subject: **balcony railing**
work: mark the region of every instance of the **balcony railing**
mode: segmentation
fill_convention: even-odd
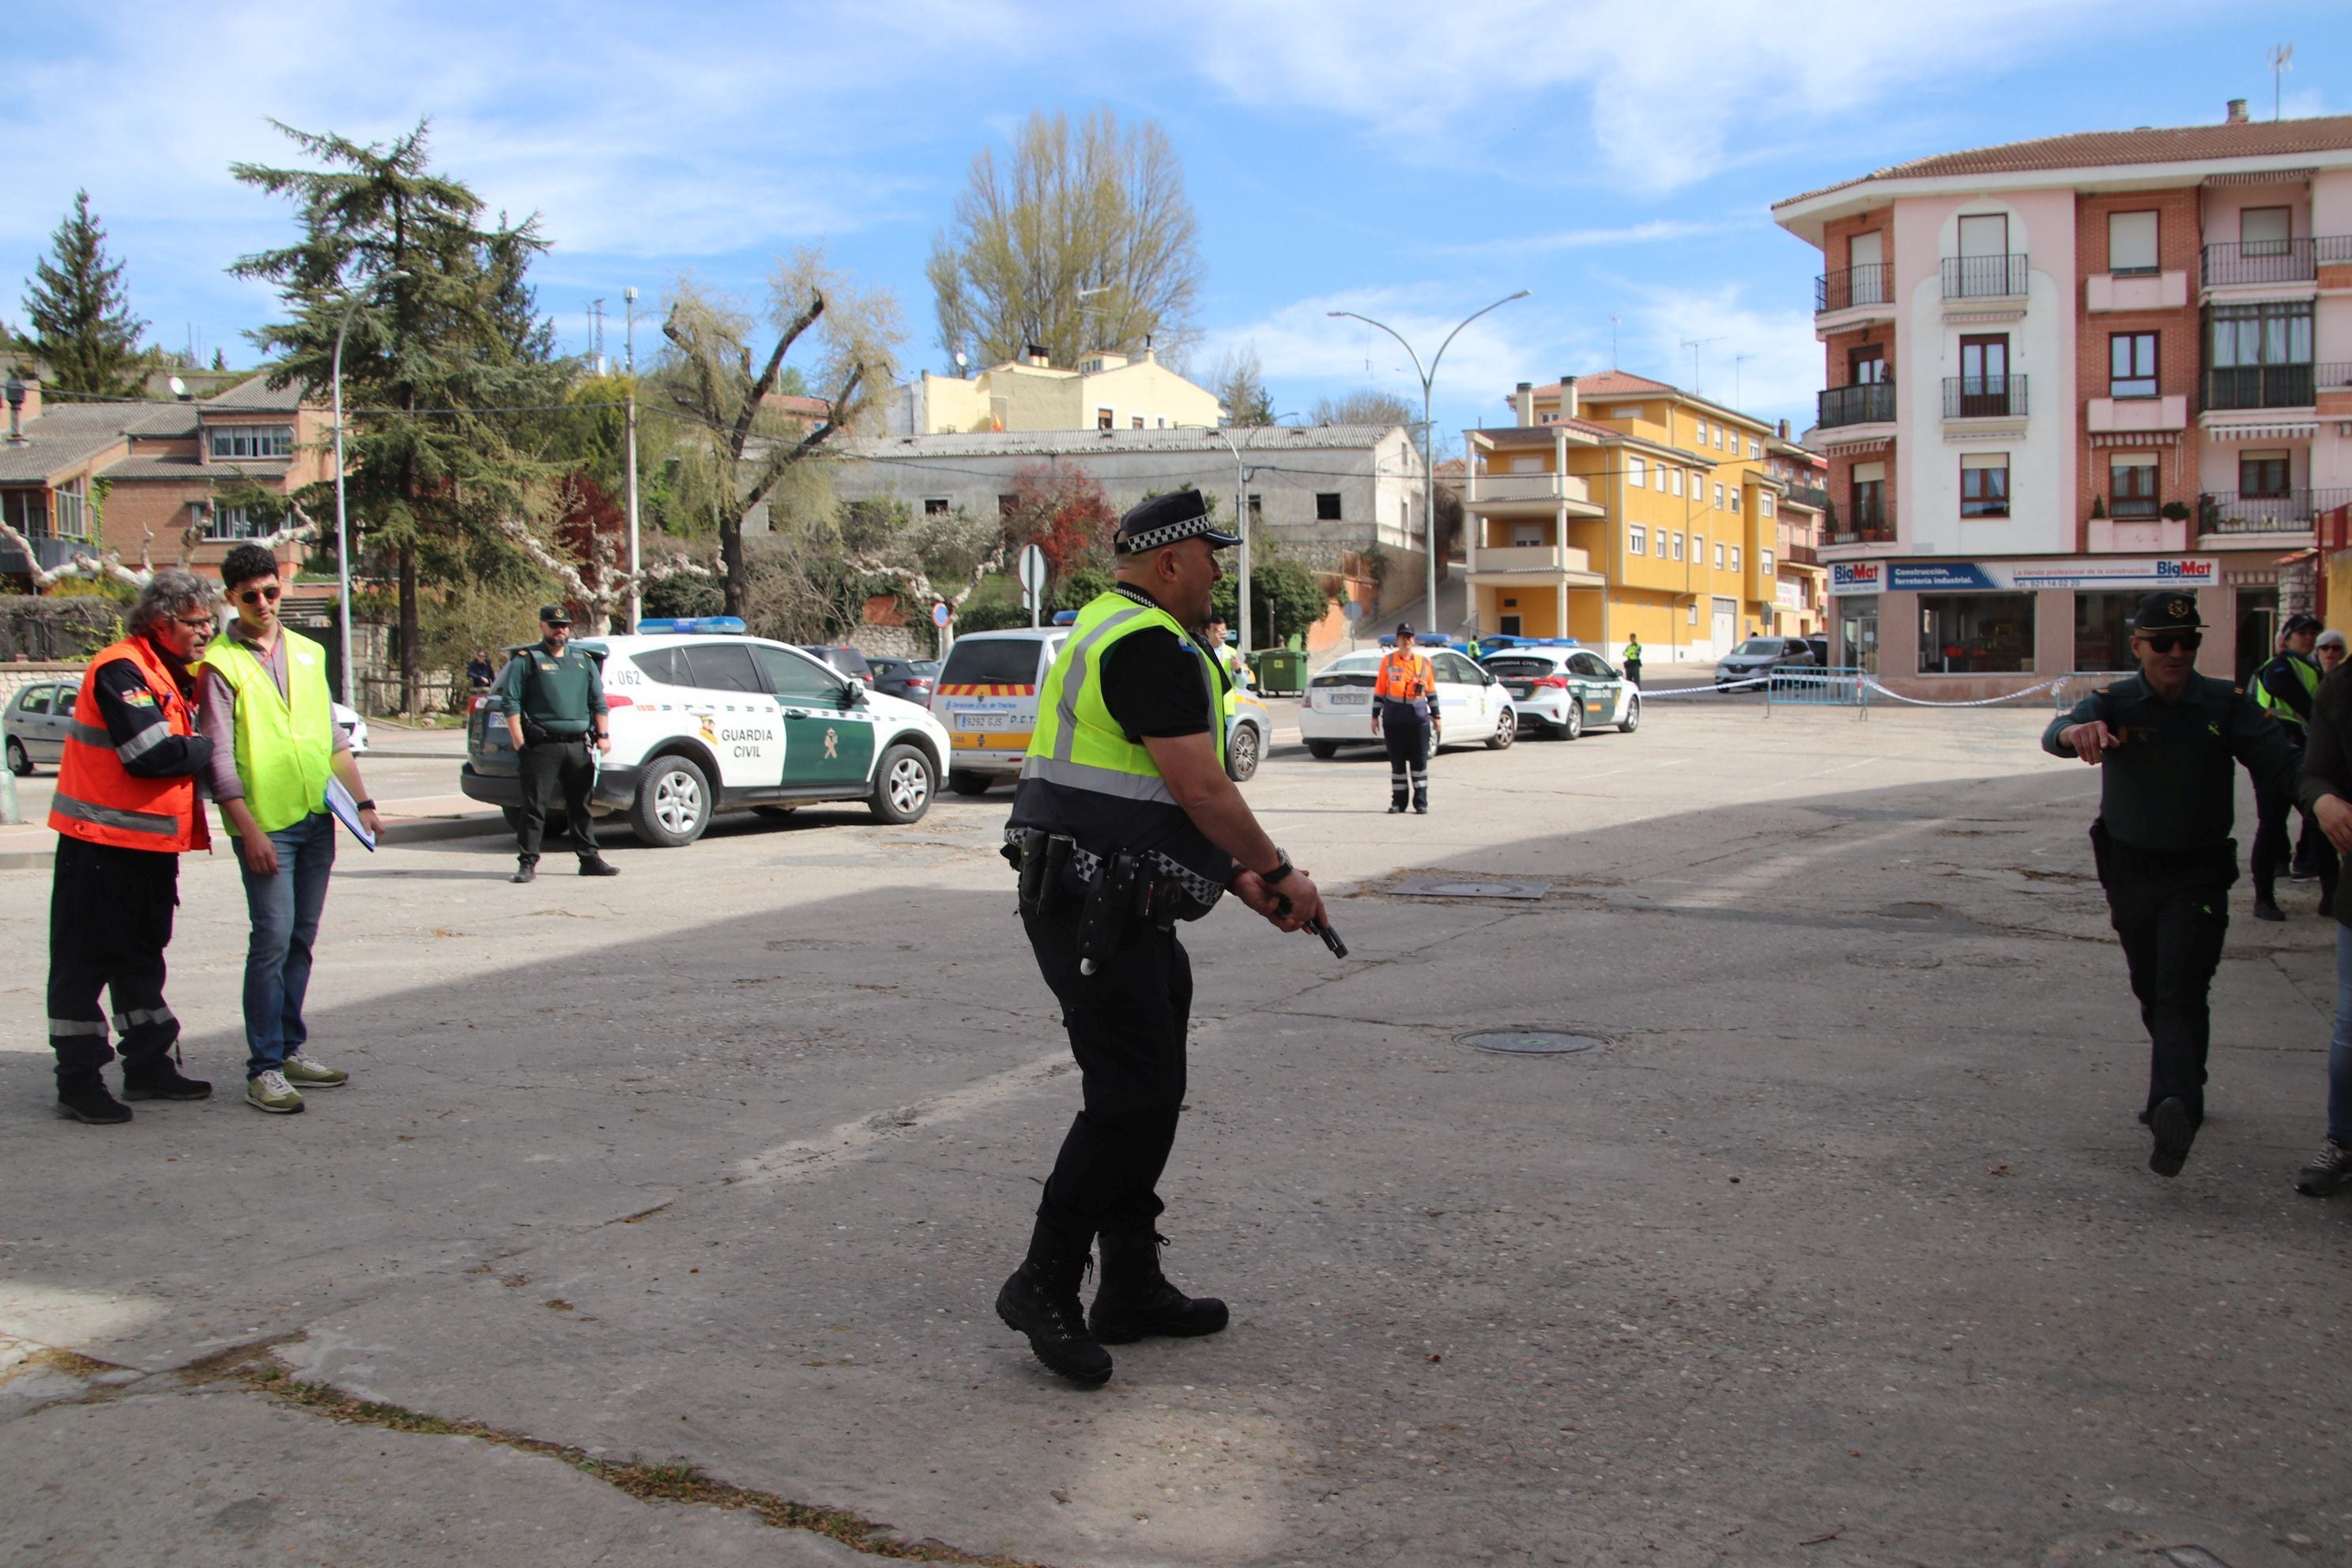
[[[2278,494],[2258,496],[2229,492],[2201,494],[2199,498],[2197,510],[2200,532],[2209,534],[2292,532],[2310,529],[2316,515],[2352,503],[2352,488],[2295,489]]]
[[[1946,377],[1943,381],[1944,418],[2022,417],[2028,411],[2026,375],[2011,374]]]
[[[1784,499],[1786,503],[1807,508],[1816,511],[1826,510],[1830,494],[1825,488],[1791,485],[1786,489]]]
[[[1892,522],[1889,519],[1882,523],[1837,531],[1832,535],[1831,543],[1837,545],[1848,545],[1861,543],[1892,543],[1896,536]]]
[[[2313,281],[2318,264],[2352,262],[2352,236],[2329,236],[2262,241],[2213,243],[2202,247],[2202,273],[2204,287]]]
[[[2027,291],[2027,255],[2017,254],[1949,257],[1942,260],[1942,292],[1945,299],[2022,297]]]
[[[1892,264],[1873,263],[1826,273],[1816,278],[1816,313],[1825,313],[1864,305],[1885,305],[1891,302]]]
[[[1785,563],[1811,566],[1819,565],[1820,560],[1817,549],[1811,545],[1791,543],[1783,548],[1781,558]]]
[[[1895,384],[1891,382],[1874,382],[1827,389],[1819,394],[1817,424],[1825,428],[1868,423],[1892,422],[1895,417]]]
[[[2209,368],[2205,373],[2203,407],[2210,411],[2311,406],[2315,402],[2317,366],[2308,363]],[[2342,367],[2329,366],[2332,373]]]
[[[1537,474],[1475,474],[1471,477],[1470,492],[1465,503],[1475,508],[1530,503],[1550,504],[1561,501],[1590,503],[1588,482],[1580,476],[1540,473]]]

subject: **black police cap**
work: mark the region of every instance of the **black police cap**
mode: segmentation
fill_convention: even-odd
[[[2168,590],[2147,595],[2141,599],[2132,617],[2132,629],[2141,633],[2197,630],[2203,626],[2194,594],[2182,590]]]
[[[562,604],[542,605],[540,609],[538,617],[541,623],[569,626],[572,622],[568,611]]]
[[[1121,519],[1114,541],[1116,553],[1126,554],[1152,551],[1194,537],[1205,538],[1214,549],[1239,544],[1240,536],[1219,531],[1208,518],[1205,498],[1196,489],[1187,489],[1148,499],[1127,511]]]

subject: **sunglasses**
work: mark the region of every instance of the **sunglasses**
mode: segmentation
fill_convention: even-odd
[[[241,591],[236,596],[239,602],[248,605],[255,605],[264,602],[275,603],[282,596],[283,585]]]
[[[2194,651],[2200,647],[2203,639],[2201,632],[2191,631],[2176,633],[2142,634],[2143,640],[2155,651],[2160,654],[2168,654],[2179,648]]]

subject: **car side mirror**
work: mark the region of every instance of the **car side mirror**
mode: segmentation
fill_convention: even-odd
[[[853,709],[865,705],[866,699],[866,693],[862,682],[853,677],[845,682],[838,703],[845,709]]]

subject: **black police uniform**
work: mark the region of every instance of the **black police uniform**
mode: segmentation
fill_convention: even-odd
[[[1157,1189],[1172,1145],[1186,1087],[1186,1038],[1193,984],[1189,957],[1173,931],[1179,921],[1201,918],[1221,897],[1234,866],[1175,804],[1073,785],[1034,755],[1025,764],[1007,826],[1008,859],[1053,851],[1049,871],[1024,868],[1022,919],[1041,973],[1055,994],[1081,1077],[1082,1100],[1044,1187],[1027,1258],[999,1294],[997,1311],[1055,1373],[1089,1384],[1110,1376],[1110,1357],[1099,1347],[1155,1334],[1198,1335],[1224,1328],[1228,1311],[1220,1300],[1187,1298],[1160,1274],[1155,1222],[1165,1207]],[[1101,698],[1112,719],[1134,740],[1209,733],[1219,721],[1223,680],[1198,646],[1163,626],[1131,631],[1117,639],[1100,664]],[[1218,547],[1238,542],[1210,528],[1199,495],[1187,489],[1143,502],[1121,521],[1121,552],[1203,535]],[[1106,869],[1128,854],[1136,856],[1139,889],[1112,949],[1089,959],[1083,954],[1087,897]],[[1088,1319],[1077,1319],[1077,1290],[1096,1238],[1102,1248],[1101,1286]],[[1156,603],[1140,589],[1123,584],[1113,591],[1144,606]]]
[[[549,796],[560,789],[564,805],[568,836],[584,873],[604,874],[612,868],[601,858],[594,836],[591,803],[596,770],[591,752],[600,716],[606,711],[599,659],[573,645],[556,651],[544,643],[514,654],[506,675],[505,710],[521,717],[525,745],[518,760],[521,790],[518,880],[527,880],[540,858]]]
[[[2270,697],[2269,709],[2299,754],[2305,750],[2320,673],[2316,662],[2289,649],[2282,649],[2255,671],[2252,683]],[[2275,901],[2275,879],[2289,860],[2289,823],[2297,807],[2292,792],[2278,792],[2256,784],[2257,829],[2250,857],[2258,918],[2283,919]],[[2296,866],[2309,865],[2322,880],[2321,911],[2331,910],[2339,870],[2339,859],[2308,813],[2302,813],[2303,831],[2293,858]],[[2316,625],[2305,619],[2301,626]]]
[[[2058,737],[2069,726],[2101,721],[2123,741],[2101,763],[2101,812],[2091,831],[2095,859],[2151,1045],[2149,1083],[2143,1117],[2158,1133],[2151,1167],[2175,1175],[2202,1118],[2210,1027],[2209,993],[2228,924],[2228,891],[2237,877],[2237,845],[2233,838],[2234,767],[2242,763],[2260,786],[2293,795],[2300,757],[2274,721],[2227,681],[2192,673],[2180,700],[2167,703],[2137,674],[2088,696],[2046,729],[2042,747],[2055,756],[2075,755]],[[2171,592],[2144,598],[2133,624],[2141,632],[2193,631],[2200,626],[2192,597]]]

